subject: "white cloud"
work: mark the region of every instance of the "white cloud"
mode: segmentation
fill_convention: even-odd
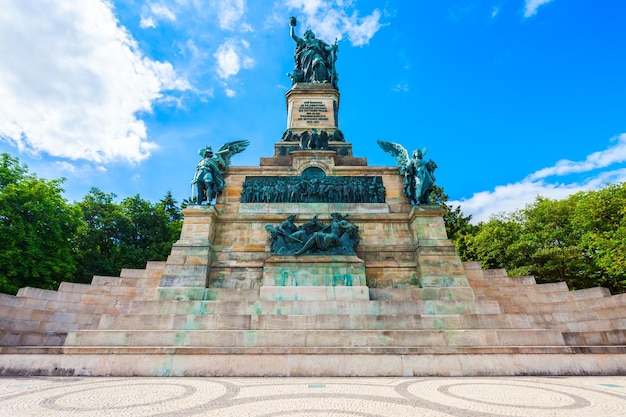
[[[225,91],[226,95],[231,98],[236,96],[236,91],[233,90],[229,88],[226,88]]]
[[[141,14],[140,23],[140,28],[156,28],[156,22],[160,20],[163,21],[175,21],[176,17],[175,13],[167,6],[161,3],[150,3],[144,6]]]
[[[175,14],[166,5],[162,4],[150,4],[150,10],[153,15],[160,18],[164,20],[168,20],[172,21],[176,20]]]
[[[216,10],[220,28],[222,29],[233,30],[243,17],[245,13],[245,0],[211,0],[211,7]],[[250,30],[248,25],[242,25],[242,28],[247,31]]]
[[[140,27],[145,29],[148,28],[156,28],[156,24],[154,20],[151,16],[146,17],[142,16],[140,20]]]
[[[616,145],[611,147],[606,150],[592,153],[584,161],[576,162],[565,160],[560,160],[554,166],[545,168],[529,175],[529,180],[534,180],[555,175],[565,175],[575,173],[587,172],[595,169],[607,167],[616,163],[621,163],[626,161],[626,132],[611,139]]]
[[[409,85],[407,81],[401,81],[393,87],[393,91],[397,92],[401,92],[405,93],[409,91]]]
[[[460,205],[463,213],[472,215],[472,223],[476,223],[489,220],[492,215],[502,212],[511,212],[521,208],[531,203],[539,196],[556,199],[562,199],[573,193],[586,189],[583,185],[573,184],[552,184],[541,182],[534,182],[527,179],[517,183],[498,186],[492,191],[485,191],[476,193],[470,198],[466,200],[447,202],[453,206]]]
[[[228,39],[221,45],[218,48],[214,55],[217,61],[217,73],[220,78],[227,79],[239,73],[242,68],[249,69],[254,66],[254,60],[243,53],[249,46],[248,42],[232,39]]]
[[[453,206],[460,205],[463,212],[472,215],[472,223],[487,221],[494,214],[502,212],[511,212],[532,203],[539,196],[555,199],[563,199],[574,193],[581,191],[598,189],[610,183],[617,183],[626,182],[626,168],[615,168],[593,173],[597,170],[626,162],[626,134],[622,134],[611,140],[618,141],[615,145],[604,151],[591,153],[582,162],[559,161],[553,167],[548,167],[531,174],[519,182],[496,187],[493,191],[485,191],[474,194],[471,198],[458,201],[449,201]],[[566,183],[555,181],[546,181],[547,177],[568,175],[576,173],[590,173],[590,175],[577,181]]]
[[[187,81],[178,77],[170,63],[153,61],[142,56],[135,41],[125,29],[119,26],[108,2],[103,0],[42,0],[35,2],[17,1],[4,4],[0,19],[0,106],[0,138],[11,143],[19,149],[35,154],[43,153],[70,159],[84,159],[101,163],[119,160],[136,162],[148,157],[156,145],[148,139],[145,124],[138,116],[143,112],[151,112],[153,103],[165,99],[164,92],[168,90],[185,90],[190,88]]]
[[[287,0],[281,7],[287,6],[289,10],[299,14],[299,31],[303,32],[310,28],[315,28],[316,36],[330,43],[337,39],[348,38],[352,45],[357,46],[368,44],[370,40],[383,25],[380,20],[382,15],[377,8],[369,16],[359,17],[359,11],[352,11],[352,1],[332,0]]]
[[[525,17],[530,17],[536,14],[539,7],[552,1],[554,0],[525,0],[524,18]]]

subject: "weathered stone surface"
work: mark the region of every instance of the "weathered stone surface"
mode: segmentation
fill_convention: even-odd
[[[508,278],[506,270],[482,270],[477,263],[462,264],[445,232],[442,208],[427,206],[412,207],[402,193],[402,179],[396,167],[368,167],[364,158],[354,158],[350,142],[331,143],[331,151],[284,149],[285,143],[276,143],[274,157],[262,159],[260,167],[232,167],[224,177],[228,184],[214,206],[193,206],[185,209],[182,233],[166,262],[151,262],[142,270],[124,269],[119,277],[94,277],[91,285],[62,283],[58,291],[24,288],[15,296],[0,295],[0,374],[87,375],[309,376],[324,375],[434,375],[605,374],[626,373],[626,295],[611,296],[603,288],[570,292],[564,283],[537,285],[533,277]],[[385,203],[321,203],[239,204],[243,181],[252,176],[297,176],[312,166],[323,170],[327,176],[380,176],[386,191]],[[326,221],[334,211],[349,216],[349,221],[359,227],[360,240],[355,256],[271,256],[266,224],[279,224],[286,216],[294,213],[299,224],[310,220],[315,215]]]

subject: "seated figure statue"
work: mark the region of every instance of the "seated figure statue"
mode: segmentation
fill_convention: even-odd
[[[354,249],[358,244],[359,240],[358,227],[347,221],[340,213],[333,213],[331,225],[325,225],[319,222],[317,215],[310,221],[298,227],[294,223],[296,215],[291,215],[278,226],[266,225],[265,229],[270,233],[270,249],[273,254],[290,255],[317,254],[350,255],[356,254]]]

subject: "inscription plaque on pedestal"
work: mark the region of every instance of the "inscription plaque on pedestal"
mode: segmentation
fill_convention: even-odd
[[[318,131],[326,130],[330,135],[336,129],[338,129],[338,120],[337,116],[339,103],[339,93],[334,89],[328,86],[313,86],[307,85],[305,89],[301,86],[297,85],[287,93],[288,123],[287,128],[292,130],[295,134],[306,130],[310,132],[315,128]]]

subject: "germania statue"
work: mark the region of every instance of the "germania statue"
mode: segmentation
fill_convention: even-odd
[[[198,150],[198,153],[202,158],[197,165],[196,171],[192,182],[192,199],[197,204],[201,204],[205,200],[210,205],[213,199],[217,198],[224,188],[226,184],[223,178],[223,174],[227,171],[230,165],[230,160],[232,156],[245,150],[250,143],[246,140],[240,140],[226,143],[220,147],[216,154],[213,153],[211,146],[207,146]],[[194,184],[197,189],[197,198],[193,194]]]
[[[293,84],[300,83],[328,83],[338,90],[338,79],[335,67],[335,62],[337,58],[338,47],[337,40],[333,45],[329,45],[325,42],[316,38],[314,33],[310,29],[305,32],[302,39],[295,34],[294,28],[297,24],[296,18],[292,16],[289,20],[290,28],[290,35],[296,43],[296,47],[294,56],[295,62],[295,66],[293,74],[289,74]]]

